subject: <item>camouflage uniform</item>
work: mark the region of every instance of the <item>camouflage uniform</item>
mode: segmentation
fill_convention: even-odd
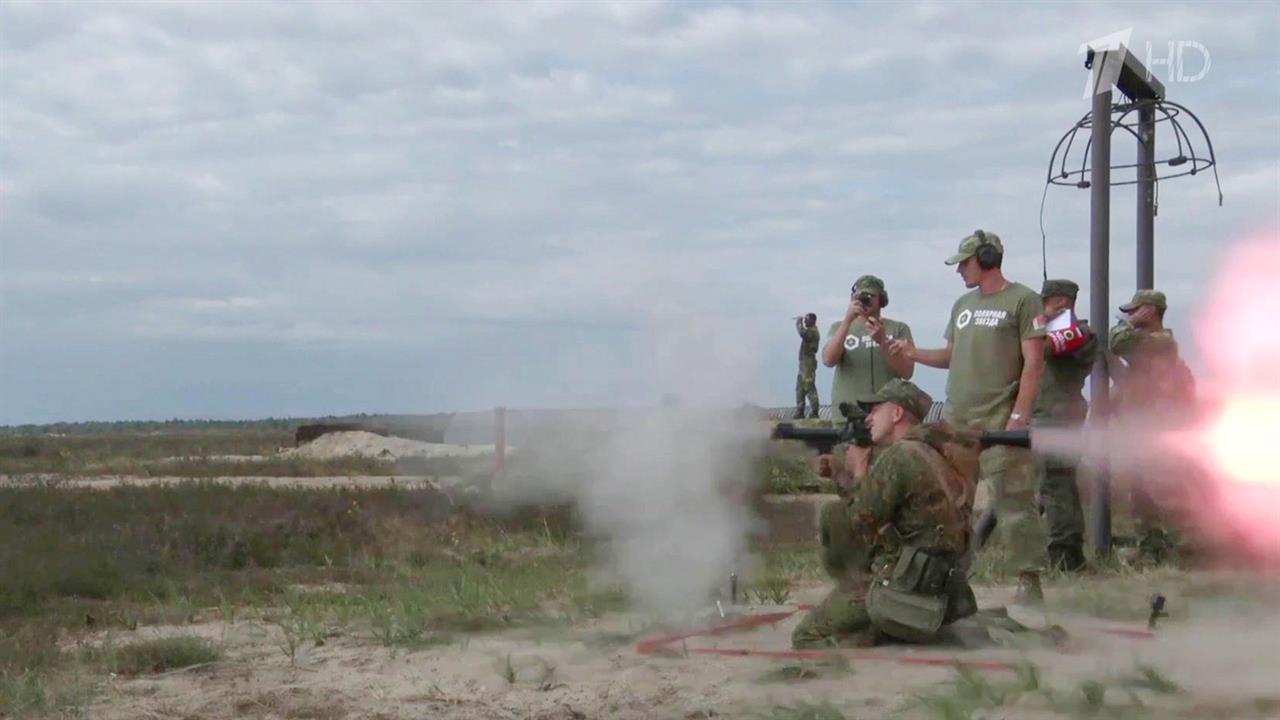
[[[797,320],[796,329],[801,339],[799,354],[799,368],[796,380],[796,401],[795,418],[802,418],[804,414],[806,397],[811,409],[811,417],[815,418],[819,417],[820,404],[816,387],[817,355],[821,335],[816,327],[805,327],[802,320]]]
[[[1152,331],[1140,330],[1123,321],[1112,329],[1109,339],[1112,353],[1125,361],[1125,370],[1116,377],[1115,407],[1118,418],[1140,418],[1148,428],[1158,421],[1171,427],[1189,417],[1195,406],[1195,382],[1190,370],[1178,356],[1177,344],[1169,330]],[[1137,544],[1140,555],[1147,561],[1160,563],[1188,549],[1179,528],[1185,524],[1181,516],[1189,512],[1192,505],[1206,502],[1207,498],[1193,498],[1185,463],[1176,461],[1162,464],[1149,464],[1132,484],[1130,498],[1137,529]],[[1162,302],[1164,294],[1141,290],[1138,295],[1153,294]],[[1151,493],[1154,486],[1159,486],[1158,498]]]
[[[1058,456],[1036,455],[1037,483],[1036,493],[1045,528],[1047,556],[1051,566],[1072,570],[1084,567],[1084,521],[1077,477],[1078,460]],[[1083,386],[1091,371],[1099,348],[1098,338],[1083,319],[1077,323],[1085,338],[1082,345],[1068,352],[1056,353],[1051,343],[1046,343],[1044,371],[1032,416],[1033,425],[1038,427],[1079,428],[1086,418],[1088,406],[1082,394]],[[1078,293],[1078,284],[1065,280],[1046,280],[1041,294],[1043,298],[1068,297],[1074,300]]]
[[[943,424],[916,425],[904,438],[883,449],[850,497],[826,506],[821,520],[823,564],[836,582],[836,588],[799,623],[792,635],[795,648],[872,645],[884,639],[927,641],[937,638],[927,630],[902,626],[893,613],[884,613],[885,603],[877,599],[899,591],[936,609],[933,631],[977,610],[972,593],[957,565],[968,551],[971,531],[969,519],[978,464],[978,447],[972,436],[959,434]],[[928,411],[930,398],[910,382],[894,379],[863,403],[893,402],[921,416]],[[942,583],[919,584],[924,576],[946,579]],[[932,570],[914,572],[922,566]]]

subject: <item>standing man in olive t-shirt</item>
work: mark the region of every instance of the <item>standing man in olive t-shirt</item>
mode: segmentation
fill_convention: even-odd
[[[888,353],[889,342],[911,338],[911,331],[906,323],[882,317],[882,311],[889,299],[882,279],[871,275],[864,275],[856,280],[851,290],[851,298],[843,319],[831,326],[822,355],[824,365],[835,369],[830,404],[833,410],[833,419],[840,419],[838,408],[841,401],[856,404],[858,398],[876,394],[887,381],[895,378],[911,379],[914,369],[913,364],[905,357]]]
[[[797,332],[801,340],[798,358],[798,372],[796,382],[796,405],[794,419],[804,418],[805,404],[807,397],[811,410],[811,418],[819,418],[820,405],[816,385],[817,354],[820,342],[819,332],[816,327],[817,317],[813,312],[795,319]]]
[[[1083,386],[1091,371],[1100,345],[1099,340],[1086,321],[1075,317],[1075,304],[1080,287],[1069,279],[1045,280],[1041,293],[1044,309],[1044,323],[1062,325],[1048,332],[1044,340],[1045,366],[1032,416],[1036,427],[1080,428],[1087,417],[1088,404],[1083,395]],[[1050,566],[1076,572],[1084,567],[1084,521],[1077,480],[1077,459],[1042,454],[1036,456],[1038,495],[1047,538],[1046,549]]]
[[[949,369],[943,418],[958,426],[982,430],[1027,430],[1044,368],[1042,310],[1041,298],[1033,289],[1009,280],[1002,274],[1003,246],[997,234],[977,230],[962,240],[956,253],[947,259],[971,291],[960,297],[953,306],[945,334],[947,345],[941,349],[918,349],[909,341],[895,343],[890,352],[932,367]],[[1032,456],[1025,448],[994,447],[982,452],[978,493],[982,506],[974,510],[995,509],[999,521],[991,544],[1006,550],[1009,563],[1019,567],[1041,566],[1045,557],[1044,536],[1035,507]]]

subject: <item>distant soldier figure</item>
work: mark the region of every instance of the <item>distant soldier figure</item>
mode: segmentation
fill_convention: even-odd
[[[798,358],[799,366],[796,382],[796,406],[794,418],[799,419],[804,418],[805,402],[807,397],[811,410],[810,418],[819,418],[820,403],[816,387],[817,353],[820,342],[819,332],[816,327],[817,317],[813,312],[804,316],[795,318],[795,328],[801,339]]]
[[[959,564],[967,553],[971,532],[970,518],[978,448],[972,437],[964,438],[941,424],[920,424],[933,403],[930,397],[911,382],[895,379],[885,384],[878,393],[862,397],[859,403],[867,414],[872,439],[879,449],[872,463],[870,448],[848,445],[845,461],[857,482],[851,496],[841,501],[840,512],[824,513],[821,527],[823,563],[837,584],[828,597],[805,617],[793,632],[793,645],[798,648],[870,645],[885,641],[934,642],[944,626],[976,612],[976,602]]]
[[[1088,406],[1082,392],[1099,350],[1099,340],[1086,321],[1075,318],[1075,305],[1079,288],[1072,280],[1045,280],[1041,293],[1044,306],[1043,324],[1050,326],[1044,341],[1045,366],[1032,416],[1033,425],[1039,427],[1080,428],[1086,419]],[[1045,528],[1049,566],[1069,571],[1081,570],[1084,566],[1084,521],[1078,485],[1076,460],[1055,456],[1036,456],[1037,492]]]
[[[823,364],[835,370],[830,403],[834,413],[841,402],[856,402],[859,397],[875,394],[886,383],[894,378],[911,379],[914,370],[913,363],[903,357],[890,355],[887,345],[894,340],[911,340],[911,331],[907,323],[883,317],[882,312],[889,300],[883,281],[874,275],[863,275],[856,280],[851,289],[850,301],[843,319],[831,326],[823,353]]]
[[[1131,301],[1120,308],[1128,317],[1111,329],[1109,340],[1110,352],[1118,362],[1113,367],[1116,384],[1115,413],[1118,419],[1153,431],[1173,427],[1188,420],[1196,405],[1195,381],[1189,369],[1179,356],[1178,346],[1172,332],[1162,325],[1168,303],[1164,293],[1150,289],[1137,291]],[[1196,500],[1185,463],[1173,462],[1154,467],[1151,462],[1133,482],[1130,496],[1137,527],[1139,556],[1145,562],[1161,564],[1186,547],[1179,531],[1184,524],[1181,514],[1189,512]]]

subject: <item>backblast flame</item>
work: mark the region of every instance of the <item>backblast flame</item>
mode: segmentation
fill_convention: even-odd
[[[1277,461],[1276,444],[1280,439],[1277,435],[1280,430],[1280,400],[1273,398],[1245,398],[1229,400],[1216,419],[1207,429],[1206,438],[1210,453],[1212,466],[1226,477],[1238,483],[1275,485],[1280,486],[1280,465]]]
[[[1202,525],[1226,532],[1243,550],[1280,560],[1280,342],[1280,232],[1274,232],[1237,244],[1224,264],[1197,324],[1197,338],[1208,375],[1200,385],[1215,406],[1197,432],[1197,458],[1206,468],[1216,502],[1197,510]]]

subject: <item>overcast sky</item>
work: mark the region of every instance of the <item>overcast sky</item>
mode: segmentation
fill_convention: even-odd
[[[1080,43],[1131,27],[1134,50],[1167,58],[1167,43],[1184,41],[1183,66],[1156,67],[1170,98],[1195,110],[1213,136],[1225,199],[1220,208],[1210,173],[1162,183],[1157,224],[1157,285],[1170,293],[1174,330],[1188,338],[1197,298],[1227,245],[1252,232],[1280,227],[1280,8],[1276,3],[1007,3],[757,4],[604,2],[416,3],[34,3],[0,2],[0,423],[187,417],[220,418],[652,403],[666,389],[655,346],[680,342],[679,362],[735,369],[733,391],[744,401],[783,406],[792,402],[797,342],[790,317],[814,310],[824,330],[841,312],[854,277],[869,272],[885,278],[891,299],[887,314],[910,323],[921,345],[939,345],[950,304],[964,288],[944,260],[974,227],[1002,235],[1008,275],[1037,288],[1040,280],[1039,210],[1050,151],[1087,108]],[[1053,187],[1044,212],[1050,275],[1086,279],[1089,192]],[[1134,290],[1133,188],[1114,190],[1112,296],[1117,305]],[[1133,140],[1117,133],[1115,157],[1131,163]],[[917,377],[940,396],[944,375],[927,369]],[[831,377],[824,368],[818,381],[825,404]],[[1162,125],[1161,154],[1174,141]]]

